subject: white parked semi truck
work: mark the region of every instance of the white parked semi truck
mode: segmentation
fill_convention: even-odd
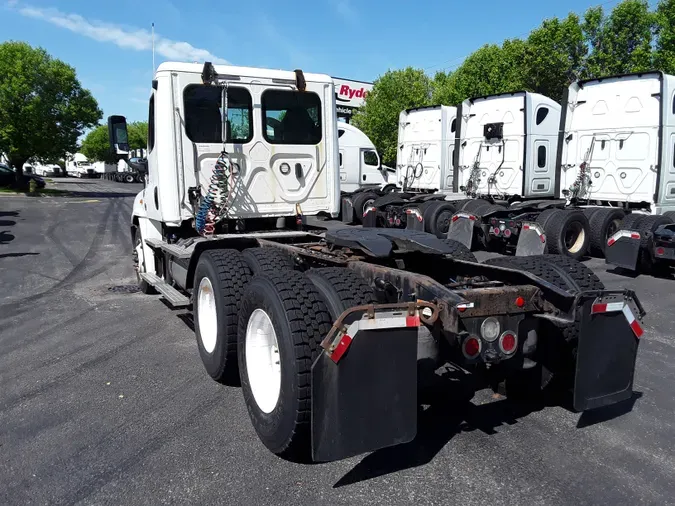
[[[66,163],[66,172],[68,176],[81,178],[94,177],[95,175],[95,170],[91,163],[86,156],[81,153],[76,153],[71,156],[67,156]]]
[[[420,363],[457,364],[483,385],[503,384],[509,397],[542,395],[555,377],[579,410],[595,409],[630,398],[643,311],[633,291],[608,291],[588,268],[571,259],[555,256],[532,257],[501,266],[477,263],[471,253],[459,243],[419,231],[357,228],[309,228],[304,217],[325,213],[337,217],[340,197],[338,128],[334,84],[329,76],[301,72],[166,62],[157,68],[149,102],[148,158],[128,162],[147,177],[147,184],[134,201],[131,225],[134,259],[142,292],[159,291],[173,307],[192,307],[198,350],[208,375],[219,382],[240,382],[252,424],[267,449],[291,459],[329,461],[413,440],[417,430],[417,391]],[[120,115],[108,119],[112,150],[122,158],[128,157],[126,122]]]

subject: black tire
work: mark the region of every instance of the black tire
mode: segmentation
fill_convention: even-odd
[[[645,215],[636,225],[641,237],[641,248],[647,248],[649,244],[649,235],[653,234],[659,226],[673,223],[673,221],[670,217],[663,215]]]
[[[124,176],[124,182],[127,183],[133,183],[135,182],[135,178],[134,175],[130,174]]]
[[[352,307],[374,303],[375,297],[373,289],[366,280],[350,269],[337,267],[311,269],[305,273],[319,292],[327,307],[333,322],[347,309]]]
[[[331,318],[326,306],[314,285],[305,275],[295,270],[261,276],[255,276],[244,292],[238,317],[238,358],[242,391],[253,426],[263,444],[272,452],[290,460],[304,462],[309,460],[311,452],[311,367],[320,352],[320,342],[331,329]],[[273,409],[265,413],[259,406],[254,396],[247,368],[246,345],[247,327],[252,314],[258,308],[266,313],[276,334],[280,365],[280,385],[279,396]]]
[[[541,225],[544,230],[546,229],[546,225],[551,217],[561,209],[555,208],[548,208],[541,212],[537,217],[536,222]]]
[[[236,250],[215,249],[205,251],[200,256],[195,270],[193,288],[195,332],[201,359],[209,375],[215,380],[222,383],[232,385],[237,383],[238,376],[237,357],[237,317],[245,287],[251,278],[250,271],[241,253]],[[216,319],[216,328],[215,347],[208,337],[206,345],[203,338],[200,321],[200,283],[207,277],[213,290]],[[205,285],[205,292],[209,287]],[[205,313],[205,322],[208,317]]]
[[[620,209],[601,209],[594,209],[594,212],[587,216],[590,228],[590,252],[597,256],[604,257],[607,241],[616,231],[620,230],[621,223],[626,213]]]
[[[136,250],[137,247],[141,244],[142,236],[139,228],[135,227],[132,230],[132,241],[133,245],[132,258],[134,265],[138,286],[141,292],[145,294],[155,294],[157,293],[153,286],[152,286],[140,277],[140,269],[142,268],[145,273],[147,271],[144,259],[143,260],[143,265],[141,268],[141,261]]]
[[[590,229],[588,220],[582,211],[578,210],[559,210],[550,215],[544,226],[547,242],[548,251],[554,254],[560,254],[569,256],[576,259],[582,258],[587,253],[590,240]]]
[[[586,207],[588,208],[583,208],[581,209],[584,213],[589,221],[590,222],[593,216],[598,212],[604,208],[596,207]]]
[[[471,199],[466,202],[462,208],[462,211],[473,214],[476,209],[482,206],[488,202],[483,199]]]
[[[662,215],[667,217],[671,219],[674,223],[675,221],[675,211],[668,211],[662,214]]]
[[[427,232],[431,233],[442,239],[443,238],[447,237],[447,235],[452,218],[456,211],[455,206],[448,202],[439,201],[429,203],[424,215]]]
[[[365,208],[373,202],[378,198],[377,194],[373,192],[366,191],[355,194],[352,199],[352,205],[354,210],[355,220],[358,223],[362,225]]]
[[[542,255],[528,258],[540,258],[545,262],[553,266],[566,281],[569,287],[565,289],[571,293],[577,293],[581,291],[598,290],[604,290],[605,286],[595,273],[586,265],[572,258],[566,256],[550,254],[551,255]]]
[[[261,247],[257,248],[251,248],[244,250],[242,254],[245,261],[253,275],[261,274],[269,272],[277,272],[281,270],[294,270],[295,266],[293,260],[289,255],[277,248],[273,247]]]
[[[397,188],[396,184],[387,184],[381,189],[382,193],[389,193],[393,192],[397,190]]]
[[[638,213],[630,213],[625,216],[620,225],[620,228],[624,230],[638,230],[639,222],[644,218],[648,216],[644,214]]]
[[[542,262],[537,256],[532,257],[497,257],[491,258],[482,263],[489,265],[511,268],[528,272],[562,289],[567,290],[570,288],[568,283],[560,274],[557,269],[553,268],[550,264]]]
[[[452,253],[448,254],[453,258],[463,260],[476,263],[478,262],[474,254],[463,244],[457,241],[452,239],[447,238],[442,240],[444,243],[452,249]]]

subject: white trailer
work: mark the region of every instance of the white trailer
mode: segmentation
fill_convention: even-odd
[[[111,163],[100,161],[92,163],[92,166],[95,176],[102,177],[102,175],[117,172],[117,163]]]

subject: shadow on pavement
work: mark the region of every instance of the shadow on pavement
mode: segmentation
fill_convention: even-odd
[[[0,220],[0,226],[12,226],[16,225],[16,221],[12,220]]]
[[[0,217],[15,217],[19,215],[19,212],[15,211],[0,211]]]
[[[333,486],[337,488],[427,464],[433,459],[454,436],[462,432],[470,432],[478,430],[490,435],[497,434],[497,428],[503,425],[514,425],[522,418],[545,407],[543,403],[523,404],[502,398],[493,402],[477,405],[472,403],[473,387],[470,382],[453,379],[443,392],[436,390],[433,394],[434,402],[427,406],[420,406],[418,412],[418,421],[417,436],[412,442],[375,451],[368,455]]]
[[[7,244],[15,239],[14,235],[8,232],[4,231],[0,231],[0,245]]]
[[[19,257],[28,256],[32,256],[39,255],[39,253],[35,252],[26,252],[24,253],[12,253],[0,254],[0,259],[5,258]]]

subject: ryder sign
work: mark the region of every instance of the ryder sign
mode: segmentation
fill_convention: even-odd
[[[373,88],[373,83],[355,81],[337,78],[333,78],[336,95],[336,103],[338,116],[351,116],[354,109],[363,105],[366,96]]]

